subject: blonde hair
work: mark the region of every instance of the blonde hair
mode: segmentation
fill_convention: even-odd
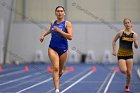
[[[123,21],[124,24],[126,20],[130,20],[128,21],[132,22],[131,19],[127,18],[126,17]]]
[[[127,20],[131,21],[129,22],[132,23],[131,19],[127,18],[126,17],[123,21],[123,24],[125,24],[125,21]],[[132,24],[131,27],[132,29]]]

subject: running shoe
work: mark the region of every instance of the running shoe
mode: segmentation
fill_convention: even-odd
[[[57,90],[56,88],[55,93],[60,93],[58,88]]]
[[[126,86],[125,88],[125,92],[130,92],[130,90],[129,86]]]

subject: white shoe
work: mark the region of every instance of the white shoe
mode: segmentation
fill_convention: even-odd
[[[60,92],[56,92],[55,90],[55,93],[62,93]]]
[[[56,88],[55,93],[60,93],[58,88],[57,90]]]

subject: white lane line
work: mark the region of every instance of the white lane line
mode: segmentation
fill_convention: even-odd
[[[24,76],[24,77],[12,80],[2,83],[0,85],[4,85],[7,84],[18,81],[24,79],[31,77],[31,75],[27,75],[29,76]]]
[[[140,79],[140,69],[137,69],[137,73]]]
[[[18,74],[26,71],[22,70],[21,70],[19,71],[11,72],[6,74],[0,75],[0,77],[3,77],[11,75]]]
[[[60,93],[62,93],[66,92],[68,90],[73,87],[73,86],[77,84],[84,79],[93,73],[93,71],[91,71],[89,72],[78,80],[65,89]]]
[[[61,87],[67,83],[68,83],[74,79],[80,76],[90,70],[92,68],[89,68],[85,70],[80,72],[81,73],[77,74],[63,83],[59,85],[61,86],[59,87]],[[54,92],[55,88],[52,88],[52,89],[44,93],[52,93],[53,90]],[[65,75],[65,74],[64,73],[64,75]]]
[[[111,72],[109,73],[108,74],[100,87],[97,92],[97,93],[101,93],[101,91],[109,78],[110,77],[112,73]]]
[[[36,72],[38,73],[34,73],[33,75],[29,75],[19,78],[8,81],[0,84],[0,86],[8,84],[14,82],[22,80],[30,77],[34,75],[39,75],[41,73]]]
[[[112,74],[110,79],[103,93],[107,93],[109,87],[116,73],[114,70],[113,74]]]
[[[34,78],[31,79],[31,78],[23,82],[17,84],[13,86],[8,86],[2,89],[1,90],[1,91],[5,91],[10,90],[16,88],[18,88],[20,86],[24,86],[24,84],[28,84],[28,83],[36,81],[45,77],[47,77],[45,75],[41,75],[39,76],[38,76]],[[39,82],[40,82],[40,81],[39,80]],[[32,83],[32,85],[33,85],[33,84]]]
[[[45,83],[50,82],[48,81],[52,80],[52,78],[48,78],[50,79],[47,79],[41,82],[35,84],[31,86],[21,90],[15,93],[20,93],[27,90],[37,86],[42,84]]]

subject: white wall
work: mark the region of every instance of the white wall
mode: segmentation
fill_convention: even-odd
[[[65,7],[67,19],[72,21],[89,22],[99,22],[98,18],[103,18],[109,21],[122,21],[126,16],[134,21],[140,21],[140,11],[139,13],[140,7],[140,0],[129,0],[129,3],[128,0],[26,0],[25,11],[24,11],[26,16],[31,18],[37,21],[49,21],[54,19],[55,17],[54,12],[55,8],[59,5],[61,5]],[[24,0],[16,0],[16,9],[20,14],[24,10],[22,4]],[[17,13],[16,18],[16,20],[22,20],[22,15],[18,15]]]
[[[97,22],[99,21],[97,17],[102,17],[107,20],[109,21],[112,20],[114,21],[114,7],[115,3],[114,5],[114,0],[100,1],[102,0],[67,0],[67,13],[68,17],[67,18],[72,21],[90,22]],[[104,16],[105,15],[107,16]]]
[[[103,54],[103,52],[107,49],[111,51],[112,49],[111,45],[113,37],[115,36],[116,32],[116,30],[107,24],[97,23],[72,23],[73,25],[73,40],[69,42],[70,48],[78,52],[80,57],[81,52],[82,53],[86,53],[89,50],[93,50],[98,61],[101,61]],[[10,35],[10,40],[9,42],[10,48],[9,48],[12,53],[14,53],[15,54],[10,56],[10,60],[16,59],[19,60],[23,58],[24,61],[29,61],[29,62],[33,60],[33,58],[35,51],[39,49],[42,50],[46,61],[49,61],[47,51],[48,46],[50,38],[50,36],[46,37],[45,41],[42,43],[40,43],[39,38],[44,32],[44,30],[40,28],[37,24],[25,23],[15,23],[14,25],[13,23],[13,28]],[[119,29],[123,29],[123,25],[119,23],[111,23],[112,25],[113,26]],[[134,24],[134,30],[139,34],[140,34],[139,30],[140,28],[140,24]],[[137,50],[133,50],[135,51],[135,55],[134,57],[135,61],[138,61],[138,57],[140,52],[139,49]],[[47,27],[50,25],[47,23],[45,24],[40,24]],[[112,56],[114,62],[115,60],[116,62],[116,58]]]

